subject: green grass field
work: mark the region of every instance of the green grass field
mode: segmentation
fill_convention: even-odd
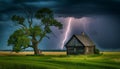
[[[60,54],[60,55],[56,53],[56,55],[49,55],[49,54],[42,56],[33,56],[17,55],[3,55],[5,56],[1,55],[0,58],[0,69],[120,69],[120,52],[103,52],[103,54],[99,55],[82,55],[76,56],[70,55],[72,56],[66,56],[65,54],[63,55]]]

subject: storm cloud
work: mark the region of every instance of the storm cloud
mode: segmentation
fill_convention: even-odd
[[[67,17],[72,17],[76,19],[77,20],[78,18],[78,21],[71,21],[74,23],[71,28],[71,32],[69,35],[67,40],[74,34],[79,34],[83,31],[84,31],[82,26],[80,24],[79,19],[83,17],[86,17],[91,19],[93,20],[89,20],[89,24],[86,25],[86,32],[96,44],[98,48],[108,50],[112,50],[110,49],[116,50],[116,49],[120,50],[120,45],[119,41],[120,37],[120,16],[120,1],[118,0],[81,0],[77,1],[73,0],[0,0],[0,38],[0,49],[9,49],[9,47],[7,47],[7,40],[12,33],[15,29],[10,19],[13,14],[24,15],[23,9],[32,9],[33,12],[36,12],[37,9],[45,7],[49,8],[53,10],[55,15],[55,18],[62,23],[64,27],[63,28],[62,30],[58,31],[58,29],[54,28],[53,29],[53,30],[56,35],[56,37],[51,34],[52,35],[49,35],[53,41],[49,40],[45,38],[42,42],[39,47],[42,49],[60,49],[60,44],[63,39],[64,35],[67,25],[68,22]],[[57,36],[58,34],[62,34],[58,36]],[[50,45],[52,46],[49,46]]]

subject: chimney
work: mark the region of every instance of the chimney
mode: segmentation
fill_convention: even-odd
[[[80,33],[83,35],[85,35],[85,33],[83,32]]]

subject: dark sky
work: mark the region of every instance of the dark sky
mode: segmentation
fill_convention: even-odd
[[[23,11],[21,10],[25,9],[30,8],[35,12],[37,9],[46,7],[51,9],[54,11],[55,17],[55,18],[63,24],[63,28],[62,30],[58,30],[57,28],[52,27],[53,31],[55,34],[55,36],[51,34],[49,36],[51,37],[50,40],[45,38],[40,44],[39,47],[41,49],[60,49],[61,47],[61,43],[63,40],[65,36],[66,28],[68,25],[69,16],[73,18],[71,22],[70,32],[68,34],[66,42],[73,34],[79,34],[83,31],[90,36],[90,37],[95,43],[99,49],[104,50],[120,50],[120,0],[78,0],[80,1],[74,0],[0,0],[0,50],[11,49],[11,47],[8,47],[7,44],[7,40],[17,27],[15,27],[13,23],[10,19],[13,14],[24,15]],[[34,22],[36,23],[39,21],[35,19],[34,18]]]

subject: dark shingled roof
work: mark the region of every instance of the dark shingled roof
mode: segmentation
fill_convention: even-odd
[[[83,32],[79,35],[73,35],[74,38],[74,36],[85,46],[95,46],[94,42]],[[67,45],[69,42],[68,40]]]

